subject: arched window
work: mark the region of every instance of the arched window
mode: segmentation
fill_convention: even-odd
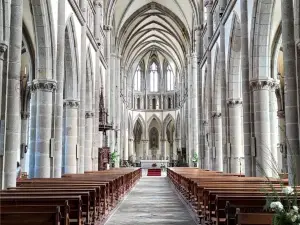
[[[172,69],[170,65],[168,65],[167,70],[167,91],[169,91],[174,90],[174,75]]]
[[[141,91],[141,69],[139,65],[135,73],[134,80],[134,90],[137,91]]]
[[[150,70],[150,91],[153,92],[157,92],[158,90],[158,68],[156,64],[156,63],[153,62],[151,65]]]

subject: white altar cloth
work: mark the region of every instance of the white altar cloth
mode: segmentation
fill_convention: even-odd
[[[168,166],[169,160],[140,160],[141,164],[141,168],[148,169],[148,168],[152,168],[152,164],[156,163],[157,167],[155,168],[160,168],[162,164],[163,165],[166,167]]]

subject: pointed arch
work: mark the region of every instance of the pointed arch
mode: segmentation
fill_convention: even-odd
[[[159,128],[160,129],[158,129],[160,133],[162,128],[162,123],[160,119],[157,115],[153,114],[155,115],[153,115],[148,119],[147,124],[148,130],[150,128],[151,124],[151,122],[152,124],[154,120],[156,120],[158,124]]]
[[[142,138],[145,138],[146,127],[146,123],[141,114],[138,114],[136,118],[135,118],[133,122],[134,126],[133,129],[135,129],[137,122],[139,122],[142,128]]]
[[[64,99],[79,99],[79,77],[78,70],[79,72],[78,53],[78,46],[76,37],[76,33],[74,24],[74,20],[72,16],[70,16],[67,21],[66,23],[65,34],[65,52],[64,59],[65,63],[64,84]]]
[[[234,12],[233,16],[232,23],[229,47],[228,60],[228,81],[227,88],[228,92],[227,95],[229,99],[233,99],[242,98],[241,77],[241,71],[240,73],[241,67],[241,29],[240,24],[241,24],[236,13]]]
[[[221,92],[222,94],[221,85],[221,72],[220,63],[219,50],[219,46],[217,43],[215,58],[214,72],[213,87],[213,98],[212,96],[213,102],[213,111],[217,112],[221,112]]]
[[[52,10],[50,1],[35,0],[37,1],[29,1],[31,2],[34,27],[35,27],[35,37],[37,41],[36,52],[36,75],[37,73],[36,79],[41,79],[39,78],[48,79],[54,79],[55,71],[55,50],[54,25],[54,21],[52,17]]]
[[[93,65],[92,60],[91,51],[90,47],[88,47],[87,52],[87,59],[86,64],[87,62],[86,69],[86,111],[92,111],[92,100],[94,96],[93,95],[93,76],[94,78],[93,71]]]
[[[169,126],[170,126],[170,122],[171,124],[172,122],[174,127],[175,121],[172,115],[169,113],[165,118],[163,124],[163,138],[166,138],[167,136],[168,125]]]

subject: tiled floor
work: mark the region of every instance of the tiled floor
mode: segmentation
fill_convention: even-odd
[[[105,225],[157,225],[195,225],[194,221],[187,210],[174,191],[168,181],[168,178],[164,177],[142,177],[141,179],[131,192],[121,204],[120,206],[107,222]]]

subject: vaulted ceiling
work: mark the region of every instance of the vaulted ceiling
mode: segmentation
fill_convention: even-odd
[[[107,23],[113,26],[115,37],[115,42],[116,52],[124,57],[122,64],[126,66],[127,70],[137,66],[138,62],[154,51],[165,57],[168,61],[173,61],[177,67],[179,71],[185,67],[186,55],[191,53],[193,46],[193,30],[199,18],[198,11],[198,0],[108,0],[106,5],[108,14],[106,15]]]

